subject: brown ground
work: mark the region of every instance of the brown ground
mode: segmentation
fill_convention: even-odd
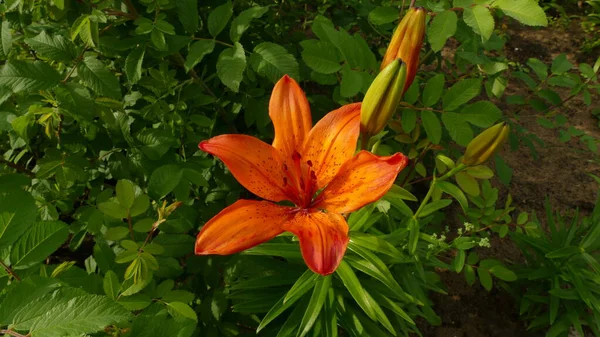
[[[537,124],[535,118],[520,118],[519,123],[544,141],[546,146],[536,148],[539,157],[534,160],[529,149],[525,147],[513,152],[506,150],[503,156],[514,172],[510,186],[502,188],[500,200],[504,201],[509,190],[518,210],[542,214],[544,210],[544,200],[547,196],[557,210],[570,213],[577,207],[584,213],[589,213],[594,206],[598,185],[586,173],[600,174],[600,163],[592,161],[594,157],[590,151],[576,140],[572,140],[565,144],[559,141],[557,130],[545,129]],[[494,288],[489,294],[480,285],[468,286],[463,275],[448,271],[439,273],[447,287],[448,295],[433,294],[434,308],[443,321],[441,326],[435,327],[420,321],[419,327],[425,337],[497,337],[543,336],[544,333],[526,331],[526,324],[519,319],[518,308],[508,293]],[[576,65],[584,61],[592,66],[600,53],[584,54],[578,49],[585,37],[578,20],[573,20],[565,26],[557,25],[542,29],[537,29],[511,24],[506,32],[509,38],[505,51],[508,58],[524,65],[529,57],[535,57],[548,64],[559,54],[566,53],[570,61]],[[596,95],[590,108],[578,97],[571,100],[559,111],[568,117],[570,124],[599,139],[600,135],[598,120],[591,113],[594,107],[600,106],[600,97]],[[508,262],[522,260],[520,252],[509,240],[496,237],[492,240],[492,247],[483,254]],[[511,80],[506,93],[516,92],[525,88],[519,80]],[[570,94],[565,90],[559,92],[564,99]],[[536,111],[524,111],[521,115],[533,115]]]

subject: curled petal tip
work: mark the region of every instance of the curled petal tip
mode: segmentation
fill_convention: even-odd
[[[199,149],[200,149],[205,152],[208,152],[207,148],[206,147],[206,146],[208,142],[208,140],[203,140],[205,141],[201,141],[198,145]]]

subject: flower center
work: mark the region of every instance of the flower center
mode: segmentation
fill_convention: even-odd
[[[317,188],[316,180],[317,180],[316,174],[313,168],[313,164],[311,160],[303,161],[301,155],[296,150],[291,157],[291,168],[285,163],[283,164],[283,168],[285,175],[283,179],[283,183],[290,195],[295,197],[292,201],[296,203],[301,208],[308,208],[311,203],[312,199],[316,192]]]

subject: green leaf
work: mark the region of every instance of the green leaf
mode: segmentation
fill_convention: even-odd
[[[180,166],[176,165],[165,165],[155,169],[152,173],[148,186],[148,193],[151,198],[155,200],[159,200],[175,189],[181,180],[183,176],[183,170]]]
[[[180,315],[180,316],[188,318],[193,320],[197,322],[198,320],[196,312],[187,304],[180,302],[169,302],[171,303],[167,303],[168,310],[171,315],[174,316]]]
[[[7,17],[4,17],[2,24],[0,28],[1,51],[0,55],[4,55],[5,58],[8,58],[8,55],[12,47],[12,37],[10,27],[10,21],[5,18]]]
[[[283,47],[277,44],[269,42],[262,42],[255,47],[250,61],[253,69],[261,75],[266,77],[275,83],[283,76],[287,74],[292,78],[299,79],[299,66],[295,58]]]
[[[396,20],[399,18],[398,12],[390,9],[390,7],[384,7],[378,6],[369,12],[368,16],[368,20],[375,25],[382,25],[394,22]]]
[[[136,197],[131,207],[130,208],[130,216],[133,217],[143,214],[148,208],[149,206],[149,198],[147,195],[143,194]]]
[[[313,272],[309,269],[300,276],[294,284],[289,290],[286,294],[283,299],[284,304],[292,298],[296,298],[299,294],[303,292],[305,287],[307,283],[314,283],[319,276]]]
[[[481,267],[477,269],[477,273],[479,277],[481,285],[488,291],[491,291],[493,285],[493,281],[491,275],[489,271]]]
[[[301,55],[303,60],[310,68],[319,73],[326,74],[331,74],[339,71],[342,67],[340,63],[341,59],[339,53],[334,45],[326,41],[312,40],[306,40],[299,42],[303,49]]]
[[[233,6],[230,0],[226,2],[226,3],[216,8],[209,14],[208,19],[208,30],[211,35],[215,38],[224,29],[231,17],[233,13]]]
[[[119,202],[124,208],[129,209],[131,208],[134,202],[135,198],[135,186],[131,181],[127,180],[118,180],[116,187],[116,196]]]
[[[561,258],[570,256],[576,254],[580,254],[582,253],[582,249],[576,246],[566,246],[568,247],[563,247],[552,251],[546,254],[545,257],[551,259]]]
[[[35,263],[42,261],[62,245],[66,240],[69,234],[68,226],[64,223],[60,221],[41,221],[30,228],[15,242],[11,251],[11,264],[15,267],[27,267]]]
[[[360,283],[353,270],[343,259],[335,272],[340,278],[346,288],[354,299],[368,316],[373,320],[377,320],[377,319],[372,303],[366,293],[366,292]]]
[[[38,213],[34,198],[29,193],[22,190],[14,190],[9,193],[4,193],[0,192],[0,247],[5,247],[12,244],[35,223]]]
[[[490,268],[489,271],[491,274],[504,281],[510,282],[518,280],[517,279],[517,275],[512,271],[502,265],[497,265]]]
[[[31,62],[12,60],[5,64],[0,73],[0,87],[5,87],[10,88],[13,92],[47,90],[58,85],[61,79],[60,74],[52,67],[47,63],[39,61]]]
[[[481,88],[481,79],[466,79],[456,83],[452,87],[447,90],[443,97],[443,107],[445,111],[452,111],[479,95]]]
[[[547,26],[548,24],[547,18],[543,10],[535,0],[495,0],[491,6],[499,8],[507,15],[526,25],[535,26]]]
[[[493,103],[489,101],[479,101],[472,104],[466,106],[460,111],[460,115],[465,121],[482,128],[487,128],[495,124],[502,116],[502,111]]]
[[[468,285],[473,285],[474,282],[476,278],[475,272],[473,267],[469,265],[466,265],[464,268],[465,274],[465,278]]]
[[[464,172],[458,172],[455,176],[456,181],[459,187],[468,194],[472,196],[478,196],[480,193],[479,185],[477,181],[471,176]]]
[[[34,37],[23,40],[35,51],[38,56],[49,59],[66,63],[72,61],[76,56],[75,46],[70,40],[66,39],[62,36],[58,35],[53,36],[48,34],[44,30],[40,34]]]
[[[127,76],[128,81],[130,85],[137,83],[141,79],[142,75],[142,67],[145,53],[146,49],[144,48],[134,48],[129,54],[126,59],[124,69]]]
[[[228,48],[222,51],[217,62],[217,74],[223,84],[233,91],[238,93],[240,84],[243,78],[243,74],[246,67],[246,59],[242,45],[236,41],[234,48]]]
[[[115,300],[117,299],[121,285],[117,276],[116,273],[111,270],[110,270],[106,272],[106,273],[103,280],[103,289],[105,293],[110,299]]]
[[[407,227],[408,225],[409,236],[408,249],[411,255],[414,255],[418,246],[420,227],[419,221],[414,217],[409,217],[408,222]]]
[[[48,278],[44,278],[37,276],[33,276],[22,280],[21,282],[13,282],[8,288],[4,289],[6,293],[0,304],[0,324],[4,325],[8,325],[12,323],[15,316],[23,310],[27,310],[30,306],[30,303],[44,296],[44,295],[60,286],[59,281],[55,279]]]
[[[536,74],[539,79],[543,81],[547,78],[548,74],[548,72],[547,65],[539,60],[535,58],[531,58],[527,60],[527,65],[532,68],[532,69]]]
[[[242,35],[250,26],[250,24],[253,19],[257,19],[261,17],[268,11],[268,7],[255,6],[241,12],[236,18],[232,21],[230,29],[230,37],[232,42],[238,42]]]
[[[443,92],[445,82],[445,78],[443,73],[439,73],[434,76],[428,80],[423,90],[422,101],[424,106],[428,107],[432,106],[438,102]]]
[[[430,26],[427,33],[429,42],[433,51],[436,52],[440,51],[444,46],[448,38],[452,37],[456,32],[457,25],[458,19],[456,13],[453,11],[444,11],[436,15],[431,22]]]
[[[559,54],[553,61],[551,67],[551,71],[553,74],[557,74],[559,75],[568,72],[571,68],[572,70],[573,65],[567,58],[566,54]]]
[[[90,56],[86,56],[78,65],[77,68],[78,74],[84,84],[96,92],[100,96],[106,96],[110,98],[117,99],[121,98],[121,88],[118,80],[114,74],[105,67],[103,63],[94,57]]]
[[[438,181],[435,185],[443,191],[449,194],[456,199],[459,203],[464,213],[466,213],[468,208],[468,201],[462,190],[455,185],[447,181]]]
[[[332,278],[330,274],[329,276],[322,276],[318,278],[314,287],[313,292],[300,325],[298,336],[303,337],[310,331],[314,324],[322,309],[327,297],[327,294],[329,290],[331,285],[331,280]]]
[[[177,11],[179,20],[181,23],[185,31],[191,34],[193,34],[197,31],[199,26],[198,0],[176,0]]]
[[[358,94],[362,87],[362,76],[360,72],[353,70],[347,65],[345,65],[341,73],[342,77],[340,88],[340,95],[343,97],[352,97]]]
[[[493,177],[494,176],[494,172],[488,167],[483,165],[479,165],[475,166],[469,167],[466,169],[466,173],[471,176],[477,179],[489,179]]]
[[[491,36],[493,32],[495,25],[494,19],[487,7],[480,5],[466,8],[465,7],[463,16],[465,23],[473,29],[475,33],[481,36],[483,42],[487,41]]]
[[[112,201],[107,201],[101,203],[97,205],[100,210],[107,215],[114,218],[119,219],[127,218],[128,213],[126,208],[120,204],[116,202]]]
[[[452,203],[452,200],[446,199],[441,199],[439,200],[433,201],[427,204],[422,208],[421,213],[420,212],[418,217],[423,218],[427,216],[440,209],[444,208],[448,206]]]
[[[442,128],[439,119],[433,111],[423,110],[421,113],[421,120],[426,133],[428,138],[432,143],[437,144],[441,141],[442,133]]]
[[[459,145],[466,147],[473,138],[473,133],[472,129],[468,124],[465,118],[460,114],[449,112],[442,114],[442,118],[445,127],[448,131],[453,141],[454,141]]]
[[[168,48],[165,37],[163,32],[157,29],[153,29],[151,32],[151,41],[155,48],[160,51],[166,51],[169,49]]]
[[[189,51],[184,64],[186,71],[193,69],[197,64],[201,62],[204,57],[209,54],[214,50],[215,44],[215,40],[201,40],[195,42],[190,46]]]
[[[44,315],[39,317],[31,326],[29,334],[33,337],[51,337],[68,336],[92,333],[103,330],[107,326],[112,324],[130,319],[131,315],[125,308],[104,296],[94,295],[77,296],[67,302],[61,303],[55,306]]]

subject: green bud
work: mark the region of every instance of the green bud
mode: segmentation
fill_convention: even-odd
[[[485,130],[472,140],[468,145],[463,158],[463,163],[468,166],[474,166],[479,165],[489,160],[505,142],[510,131],[509,126],[502,122],[491,127]]]
[[[361,132],[364,137],[368,138],[377,134],[383,130],[388,122],[394,114],[403,95],[407,74],[407,66],[400,59],[396,59],[384,68],[377,76],[369,88],[362,103],[361,112]]]

